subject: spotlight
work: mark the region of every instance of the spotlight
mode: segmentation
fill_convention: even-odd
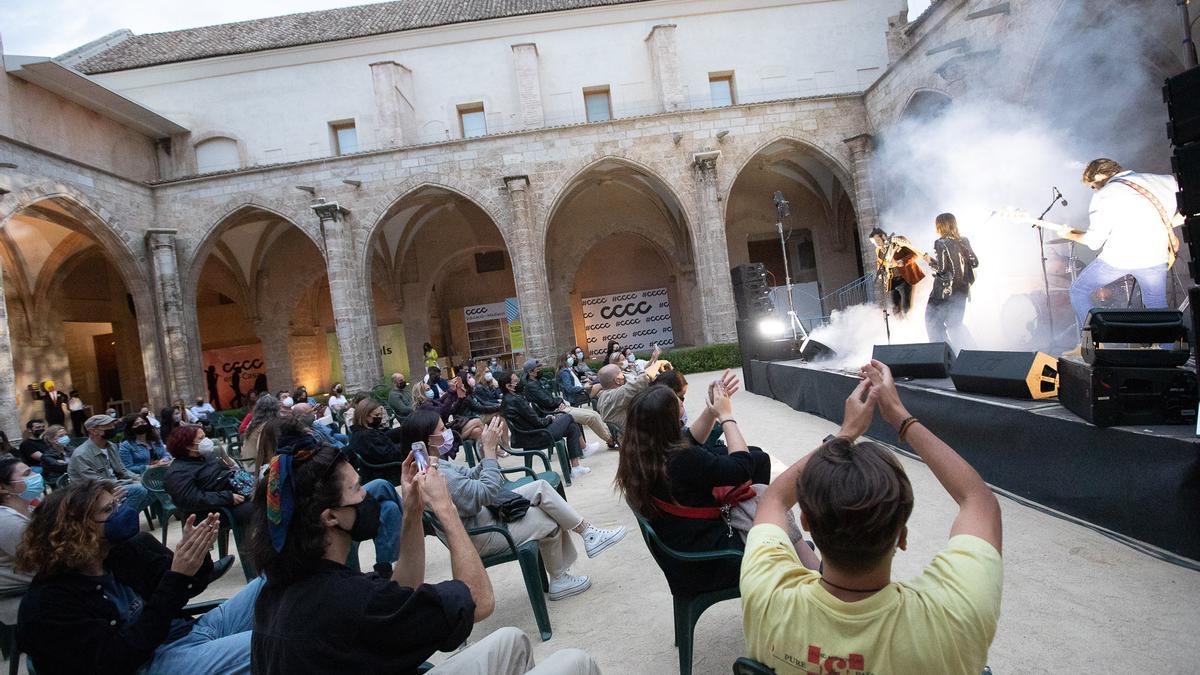
[[[731,132],[728,130],[722,130],[716,134],[717,141],[721,141]]]
[[[761,334],[767,337],[782,337],[786,331],[786,327],[784,323],[778,319],[774,318],[764,318],[758,322],[758,329]]]
[[[296,185],[296,189],[306,192],[314,196],[316,195],[316,189],[310,186]]]

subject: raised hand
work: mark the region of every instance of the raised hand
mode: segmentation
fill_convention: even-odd
[[[726,394],[731,397],[740,389],[741,382],[733,371],[727,368],[720,379],[726,391]]]
[[[426,471],[417,475],[415,479],[424,502],[432,510],[440,516],[448,511],[457,513],[450,497],[445,477],[441,475],[436,466],[431,465]]]
[[[206,558],[219,531],[219,514],[211,513],[197,525],[195,514],[189,515],[183,529],[184,533],[180,544],[174,552],[171,567],[171,571],[188,576],[194,576],[199,570]]]
[[[843,424],[837,435],[853,441],[868,429],[873,418],[880,390],[872,384],[870,379],[864,378],[845,401]]]
[[[898,427],[909,414],[900,399],[890,368],[881,362],[874,359],[860,369],[860,376],[870,381],[873,389],[878,390],[877,399],[880,413],[884,420],[894,427]]]
[[[420,510],[423,508],[420,490],[416,480],[419,471],[413,454],[410,452],[402,462],[401,489],[404,510],[408,511],[412,509]]]
[[[729,418],[732,414],[732,402],[722,380],[718,380],[713,382],[710,386],[708,399],[706,401],[706,407],[715,418],[719,421]]]
[[[481,446],[485,457],[495,457],[499,446],[499,439],[502,437],[505,425],[504,419],[499,415],[495,415],[484,430],[481,441]]]

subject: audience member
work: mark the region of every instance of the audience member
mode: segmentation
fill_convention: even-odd
[[[167,442],[167,450],[174,459],[165,475],[164,487],[177,509],[186,512],[204,513],[211,509],[223,507],[229,509],[234,519],[244,525],[250,522],[254,507],[248,501],[253,489],[253,478],[248,476],[230,460],[228,464],[212,454],[213,443],[200,426],[188,425],[174,430]]]
[[[88,438],[72,452],[68,464],[68,473],[71,482],[86,480],[116,480],[124,490],[125,501],[136,512],[146,507],[149,502],[149,494],[140,483],[140,476],[128,470],[124,465],[112,441],[118,433],[116,419],[108,415],[94,415],[85,421],[84,428]]]
[[[607,344],[605,354],[602,362],[602,366],[612,363],[611,359],[613,354],[621,352],[621,346],[619,342],[615,340],[610,340]]]
[[[452,419],[449,427],[464,440],[471,440],[479,442],[483,433],[484,426],[481,420],[482,410],[473,399],[473,386],[468,380],[468,374],[455,378],[452,382],[453,393],[456,401],[451,411]]]
[[[572,352],[574,357],[575,361],[572,367],[577,375],[584,384],[595,384],[595,374],[587,362],[585,352],[580,346],[576,346]]]
[[[600,389],[599,384],[591,384],[581,379],[580,374],[573,368],[576,364],[576,356],[572,353],[568,353],[564,358],[557,374],[557,382],[564,399],[574,406],[580,406],[585,405],[599,393]]]
[[[331,390],[331,394],[326,403],[327,407],[333,412],[341,412],[348,406],[348,401],[344,392],[344,386],[340,383],[335,383]]]
[[[522,393],[526,383],[516,372],[504,371],[499,379],[504,385],[504,396],[502,406],[503,416],[515,435],[514,442],[517,446],[522,444],[520,438],[522,433],[543,430],[547,431],[553,440],[566,439],[573,478],[591,473],[591,469],[580,465],[579,460],[583,455],[582,448],[584,444],[582,427],[568,414],[540,415]]]
[[[160,417],[161,427],[159,431],[160,438],[169,438],[170,433],[179,426],[185,423],[186,417],[185,413],[177,407],[173,406],[165,408],[160,411]]]
[[[628,406],[633,397],[646,389],[661,371],[671,369],[670,362],[657,358],[659,348],[655,347],[655,356],[642,374],[634,378],[627,378],[625,373],[617,366],[611,364],[602,366],[597,375],[602,389],[597,398],[597,410],[607,424],[616,429],[619,434],[623,432]]]
[[[161,429],[161,424],[152,411],[148,403],[144,403],[140,409],[138,414],[145,416],[153,428],[157,430]]]
[[[472,391],[472,395],[477,401],[476,407],[487,412],[482,412],[480,416],[483,423],[487,424],[500,410],[503,394],[497,382],[495,374],[489,369],[483,373],[482,378],[477,382]]]
[[[262,435],[268,424],[280,418],[280,407],[278,399],[268,393],[264,393],[256,399],[253,409],[248,413],[251,417],[242,436],[242,457],[255,457],[255,467],[256,473],[260,472],[274,454],[274,448],[270,443],[263,444]]]
[[[206,401],[202,397],[197,397],[195,404],[188,409],[194,422],[206,425],[211,423],[210,416],[216,412],[212,404]]]
[[[124,439],[118,446],[118,452],[125,467],[133,473],[142,474],[148,467],[170,464],[165,446],[159,438],[157,433],[144,415],[139,414],[124,420]]]
[[[35,472],[40,472],[43,454],[49,449],[48,441],[44,437],[47,426],[44,420],[36,418],[27,420],[22,440],[17,449],[20,457],[25,464],[33,468]]]
[[[354,416],[357,405],[363,400],[371,396],[370,392],[358,392],[352,396],[350,403],[344,414],[344,423],[348,433],[354,423]]]
[[[16,557],[17,570],[34,574],[34,579],[21,603],[16,639],[39,673],[129,673],[136,672],[191,673],[249,673],[253,605],[263,581],[257,578],[228,600],[197,619],[181,618],[186,601],[204,592],[214,569],[208,553],[219,531],[216,515],[198,521],[190,516],[184,524],[182,540],[173,554],[150,533],[138,533],[138,509],[116,499],[120,488],[107,481],[73,481],[68,487],[52,492],[32,514]]]
[[[383,405],[373,398],[367,396],[355,406],[354,424],[351,428],[349,448],[360,460],[377,465],[397,463],[402,461],[406,452],[395,445],[401,438],[402,431],[398,428],[387,429],[386,414]],[[361,472],[364,480],[385,479],[394,485],[399,483],[401,476],[400,466],[383,469],[372,469],[368,467],[362,467]]]
[[[29,520],[33,502],[40,500],[44,490],[43,477],[33,471],[27,464],[15,457],[0,459],[0,598],[24,594],[32,580],[30,574],[15,571],[14,566],[18,546]]]
[[[313,406],[307,403],[296,403],[292,409],[292,417],[297,420],[305,427],[310,430],[323,442],[339,449],[347,445],[346,436],[332,433],[328,427],[318,422]]]
[[[75,436],[80,437],[84,436],[83,423],[86,419],[87,415],[86,407],[77,390],[72,389],[69,394],[67,405],[70,419]]]
[[[345,566],[352,542],[370,539],[377,531],[377,513],[345,456],[332,448],[289,450],[272,463],[268,479],[261,482],[253,541],[256,563],[270,579],[256,604],[253,638],[253,671],[261,675],[284,675],[298,672],[413,673],[435,651],[452,651],[465,641],[475,623],[490,616],[495,605],[490,580],[456,513],[444,479],[436,466],[419,474],[411,457],[405,461],[401,479],[404,495],[404,516],[397,545],[405,554],[389,576],[356,573]],[[434,668],[434,675],[465,675],[469,673],[599,673],[589,658],[576,650],[554,654],[540,669],[532,670],[531,644],[517,629],[500,629]],[[425,540],[421,516],[426,508],[444,522],[454,580],[433,584],[425,584]]]
[[[432,390],[433,396],[427,396],[427,398],[439,398],[445,394],[451,388],[448,381],[443,378],[441,369],[436,365],[429,368],[424,379],[425,384]]]
[[[527,359],[523,366],[523,374],[525,381],[525,387],[522,395],[529,401],[540,414],[547,415],[566,413],[570,415],[575,422],[592,430],[597,436],[611,447],[615,447],[612,435],[600,414],[590,408],[574,407],[570,406],[561,398],[554,396],[540,377],[541,363],[536,359]],[[597,442],[587,443],[583,450],[583,456],[587,457],[602,449],[603,445]]]
[[[281,390],[277,395],[277,400],[278,400],[282,410],[290,411],[290,409],[295,402],[291,393],[286,390]]]
[[[255,391],[251,391],[246,395],[247,407],[247,411],[243,418],[239,424],[238,429],[239,434],[245,434],[251,422],[254,415],[256,405],[260,394]],[[277,412],[279,406],[277,398],[274,404]],[[270,395],[264,392],[264,395]]]
[[[807,672],[805,664],[847,662],[859,671],[907,673],[980,673],[999,618],[1002,585],[1001,514],[997,499],[975,470],[904,408],[887,365],[873,361],[861,369],[862,382],[846,401],[844,422],[837,436],[796,462],[762,494],[740,574],[745,636],[750,656],[781,673]],[[890,573],[895,552],[906,548],[907,520],[913,508],[913,492],[905,471],[890,450],[873,443],[853,443],[870,425],[877,407],[882,418],[899,432],[900,442],[908,442],[959,506],[948,543],[914,582],[894,582]],[[802,566],[782,529],[786,513],[799,502],[802,525],[810,531],[825,560],[819,572]]]
[[[397,419],[401,421],[413,412],[414,408],[412,392],[408,388],[408,384],[404,374],[398,372],[391,375],[392,388],[389,392],[387,399],[388,405],[394,413]]]
[[[697,417],[694,424],[690,424],[685,409],[681,420],[685,441],[699,445],[717,454],[728,454],[728,448],[720,439],[724,431],[707,408]],[[754,462],[752,480],[755,485],[770,483],[771,459],[762,449],[755,446],[748,446],[749,455]],[[668,386],[676,395],[682,404],[688,391],[688,383],[684,374],[674,369],[661,371],[655,378],[652,384]],[[721,379],[731,397],[740,387],[740,381],[727,369]]]
[[[47,448],[43,452],[41,460],[42,468],[41,472],[46,484],[53,486],[68,472],[69,459],[72,449],[70,445],[71,439],[63,425],[52,425],[47,428],[43,437],[47,442]]]
[[[588,558],[596,556],[623,538],[626,532],[624,528],[606,529],[598,528],[579,515],[551,485],[543,480],[536,480],[511,489],[531,504],[522,518],[504,524],[516,545],[537,540],[549,579],[549,599],[557,600],[584,592],[592,585],[588,577],[569,573],[577,555],[569,530],[582,536]],[[470,529],[504,522],[488,508],[496,502],[506,482],[496,456],[504,420],[496,418],[489,423],[480,445],[481,461],[472,468],[446,462],[439,463],[435,453],[429,453],[429,460],[446,478],[451,498],[464,525]],[[444,428],[442,421],[426,411],[418,411],[404,423],[404,446],[409,448],[416,442],[435,443]],[[509,550],[508,540],[497,532],[472,536],[472,541],[482,557]]]
[[[316,399],[310,396],[305,385],[297,385],[294,390],[292,395],[293,401],[293,405],[300,403],[307,403],[310,405],[315,407],[317,403]]]

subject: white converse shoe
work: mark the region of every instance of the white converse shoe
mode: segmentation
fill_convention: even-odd
[[[589,589],[591,585],[590,579],[586,576],[580,575],[573,575],[568,572],[564,572],[561,576],[550,580],[548,596],[550,600],[558,600],[582,593]]]
[[[589,457],[599,452],[604,449],[605,445],[596,440],[587,444],[582,451],[583,457]]]
[[[618,527],[614,529],[604,529],[598,528],[593,525],[589,525],[582,534],[585,545],[585,550],[588,557],[593,558],[622,539],[626,533],[626,528]]]
[[[589,467],[581,466],[576,466],[571,468],[571,474],[572,478],[580,477],[589,473],[593,470]]]

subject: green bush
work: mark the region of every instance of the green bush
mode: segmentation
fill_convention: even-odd
[[[671,362],[672,366],[685,374],[723,370],[727,368],[737,368],[741,366],[741,357],[738,343],[716,344],[667,350],[662,357]],[[649,354],[643,356],[639,354],[639,358],[648,358]]]

